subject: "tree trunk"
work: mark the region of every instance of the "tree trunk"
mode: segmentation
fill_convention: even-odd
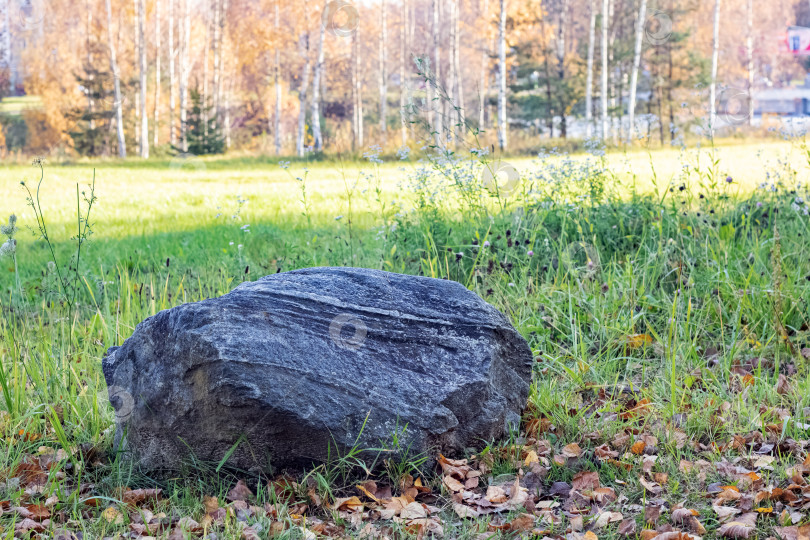
[[[174,37],[175,20],[174,11],[175,0],[169,0],[168,41],[169,65],[170,91],[169,116],[169,124],[170,144],[174,147],[177,142],[175,126],[175,111],[177,95],[175,68],[176,57],[177,51],[175,50]]]
[[[383,149],[386,145],[387,141],[387,72],[386,68],[387,58],[387,21],[386,4],[385,0],[380,0],[380,17],[381,29],[379,37],[379,88],[380,98],[379,115],[380,113],[379,123],[380,135]]]
[[[508,140],[507,132],[508,126],[506,103],[506,15],[507,11],[506,4],[507,0],[499,0],[500,10],[498,32],[498,51],[499,59],[498,82],[498,143],[501,151],[507,150]]]
[[[407,101],[406,92],[408,76],[407,71],[407,63],[408,47],[407,38],[408,34],[407,29],[409,25],[409,0],[403,0],[402,19],[400,27],[400,64],[399,68],[400,88],[400,106],[401,128],[401,145],[404,147],[407,143],[407,123],[406,119],[407,115]]]
[[[711,72],[710,91],[710,115],[710,125],[709,127],[711,136],[713,136],[716,125],[716,94],[717,78],[719,55],[719,30],[720,0],[715,0],[713,28],[713,46]]]
[[[216,125],[219,129],[221,125],[220,95],[221,77],[222,67],[221,63],[222,59],[221,52],[221,34],[222,28],[220,23],[223,19],[222,8],[222,4],[223,0],[213,0],[213,42],[212,46],[213,50],[213,108],[216,120]]]
[[[140,34],[139,30],[140,22],[140,0],[133,0],[133,4],[135,20],[134,29],[134,65],[136,70],[140,70]],[[141,127],[141,93],[140,88],[135,93],[135,142],[138,155],[142,154],[140,133]],[[138,77],[138,86],[142,83]]]
[[[188,128],[187,121],[188,81],[190,71],[189,53],[190,43],[190,23],[189,0],[182,0],[183,5],[180,23],[181,27],[179,68],[180,72],[179,91],[180,135],[181,147],[184,152],[188,152],[188,143],[187,132]]]
[[[281,155],[281,143],[282,139],[281,126],[282,93],[280,79],[280,48],[277,43],[275,50],[275,70],[274,77],[275,95],[274,134],[275,151],[276,155]],[[274,7],[274,24],[277,34],[280,32],[280,23],[279,4],[281,0],[276,0]],[[278,39],[278,35],[275,37]]]
[[[486,94],[488,90],[489,67],[490,52],[488,46],[487,33],[482,40],[481,61],[479,88],[479,130],[483,131],[485,127]],[[489,24],[489,0],[484,0],[484,6],[483,17],[487,24]]]
[[[85,0],[85,7],[86,15],[85,19],[86,29],[86,37],[85,41],[86,55],[86,62],[88,67],[94,66],[91,44],[91,38],[93,22],[93,13],[87,0]],[[92,117],[94,110],[94,101],[92,92],[87,91],[87,108],[88,112],[91,116],[89,123],[90,130],[95,129],[95,121]],[[2,61],[2,50],[0,50],[0,71],[8,67]],[[0,0],[0,17],[2,17],[2,11],[3,1]],[[94,75],[90,72],[89,77],[90,81],[94,81]],[[2,35],[2,30],[0,30],[0,35]],[[104,150],[106,154],[107,149]]]
[[[432,0],[432,25],[431,29],[433,60],[432,73],[432,81],[428,82],[431,89],[430,97],[429,97],[433,114],[432,128],[435,134],[436,145],[440,149],[444,147],[443,126],[440,100],[437,95],[441,79],[441,71],[440,67],[441,59],[441,50],[439,37],[440,31],[439,0]]]
[[[602,7],[601,34],[601,58],[602,62],[601,77],[601,86],[600,95],[602,120],[601,125],[601,135],[604,142],[606,142],[609,136],[608,113],[608,28],[609,6],[609,0],[603,0]]]
[[[558,76],[560,83],[558,91],[560,107],[561,122],[560,126],[561,136],[564,140],[567,136],[567,128],[566,115],[567,111],[566,100],[566,96],[564,91],[565,71],[565,29],[567,24],[568,0],[562,0],[561,4],[558,28],[557,47]]]
[[[461,5],[459,0],[452,0],[455,5],[454,14],[454,55],[453,60],[456,74],[455,79],[456,86],[454,92],[457,101],[456,105],[457,119],[459,125],[457,133],[457,142],[461,142],[466,134],[465,109],[464,88],[460,54],[461,46],[461,29],[460,25],[461,11]]]
[[[153,128],[154,132],[153,143],[156,148],[159,144],[159,115],[160,109],[161,87],[161,21],[160,12],[161,0],[155,0],[155,86]]]
[[[138,5],[138,23],[140,66],[140,116],[141,122],[140,155],[143,158],[149,158],[148,118],[147,113],[147,50],[145,36],[146,11],[145,0],[139,0]]]
[[[586,138],[590,139],[593,135],[593,66],[594,60],[595,38],[596,8],[594,0],[590,0],[590,7],[589,36],[587,57],[585,103]]]
[[[303,157],[305,152],[304,143],[305,136],[306,106],[311,66],[310,57],[309,7],[304,7],[307,12],[304,31],[300,39],[300,52],[304,61],[298,95],[299,99],[299,107],[298,126],[296,142],[296,149],[298,157]]]
[[[362,103],[362,86],[360,76],[359,41],[359,28],[354,32],[353,47],[353,57],[352,82],[354,101],[353,105],[354,123],[354,139],[356,148],[362,148],[364,144],[363,112]]]
[[[202,85],[201,100],[202,106],[200,111],[203,127],[203,140],[207,142],[208,138],[209,117],[208,115],[209,91],[209,87],[208,83],[209,79],[209,54],[211,47],[211,31],[212,25],[215,29],[214,34],[216,37],[216,29],[217,23],[211,15],[217,8],[212,9],[208,3],[208,8],[206,9],[204,18],[206,19],[205,31],[203,43],[203,66]],[[214,53],[216,57],[216,51]]]
[[[313,84],[313,90],[311,104],[311,118],[313,133],[314,147],[317,152],[323,150],[323,141],[321,129],[320,101],[321,79],[324,60],[324,51],[325,25],[321,24],[317,54],[317,60],[314,67]],[[325,0],[323,10],[326,10],[327,3]]]
[[[120,158],[126,158],[126,147],[124,131],[119,69],[117,64],[115,47],[112,30],[112,17],[110,0],[105,0],[107,20],[108,41],[108,45],[110,60],[110,67],[114,78],[115,114],[118,143],[118,154]]]
[[[9,71],[9,76],[11,76],[11,45],[10,0],[0,0],[0,29],[0,69]]]
[[[754,87],[754,75],[753,34],[753,0],[747,0],[747,41],[746,45],[748,80],[748,86],[747,90],[748,96],[748,123],[752,128],[754,124],[754,101],[753,97]]]
[[[632,73],[631,71],[630,94],[628,106],[629,125],[627,139],[628,143],[632,141],[635,131],[635,111],[637,91],[638,78],[642,49],[642,43],[643,31],[646,20],[646,14],[647,0],[641,0],[636,27],[635,44]]]
[[[448,69],[447,91],[450,99],[450,108],[448,116],[448,143],[452,139],[458,143],[457,131],[458,127],[457,112],[457,96],[456,92],[457,86],[457,74],[455,60],[455,48],[456,44],[455,37],[455,32],[456,0],[449,0],[449,14],[447,26],[449,30]]]

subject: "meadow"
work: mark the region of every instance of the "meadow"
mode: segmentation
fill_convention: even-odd
[[[483,184],[480,171],[499,166],[484,150],[458,157],[429,153],[384,157],[372,148],[362,160],[282,160],[242,157],[20,164],[0,167],[0,218],[17,215],[14,251],[0,259],[0,388],[0,453],[0,536],[82,534],[86,537],[198,537],[213,530],[216,538],[281,537],[385,535],[394,539],[442,534],[447,538],[538,536],[574,538],[654,537],[671,533],[742,538],[807,534],[810,462],[805,462],[810,424],[810,256],[807,177],[810,155],[802,139],[775,142],[743,142],[658,150],[607,151],[597,146],[582,154],[506,159],[521,174],[515,190]],[[279,271],[322,265],[358,266],[457,280],[503,311],[528,341],[535,356],[534,380],[521,431],[505,442],[484,445],[469,461],[496,484],[533,476],[529,502],[507,512],[462,518],[446,471],[422,470],[422,456],[401,456],[401,466],[366,471],[352,455],[280,478],[256,478],[242,471],[201,464],[172,478],[150,478],[131,468],[111,451],[113,416],[100,367],[105,350],[127,338],[141,319],[174,305],[224,294],[241,282]],[[408,477],[423,479],[426,516],[375,521],[375,500],[354,486],[372,479],[405,497]],[[210,497],[224,504],[239,479],[252,488],[250,513],[230,506],[218,522]],[[126,488],[162,489],[161,501],[128,498]],[[161,517],[144,521],[143,508]],[[359,495],[360,508],[345,501]]]

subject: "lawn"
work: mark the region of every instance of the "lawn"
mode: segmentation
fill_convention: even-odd
[[[810,500],[808,447],[810,334],[810,257],[806,145],[801,140],[688,149],[618,152],[508,160],[521,174],[515,193],[484,191],[478,177],[490,156],[452,162],[438,158],[381,163],[328,161],[283,163],[253,158],[90,162],[0,167],[0,216],[19,215],[16,256],[0,260],[0,360],[0,429],[5,442],[0,459],[0,526],[8,537],[66,528],[92,539],[126,534],[181,538],[215,531],[219,538],[283,537],[386,535],[391,538],[444,534],[445,538],[512,537],[522,534],[556,538],[677,537],[676,530],[695,536],[803,538]],[[322,265],[359,266],[457,280],[504,312],[529,343],[535,356],[534,380],[520,433],[478,449],[465,463],[444,461],[442,470],[423,470],[418,456],[402,456],[403,466],[367,471],[343,458],[283,477],[258,478],[241,471],[199,464],[174,477],[149,478],[111,452],[114,416],[99,367],[106,347],[120,344],[143,318],[177,304],[224,294],[242,281],[279,271]],[[43,173],[37,208],[44,217],[49,243],[25,196],[37,187]],[[457,489],[480,472],[479,503]],[[77,221],[77,182],[82,217],[93,199],[88,222]],[[407,512],[381,495],[388,484]]]

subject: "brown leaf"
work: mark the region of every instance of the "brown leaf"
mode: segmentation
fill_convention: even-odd
[[[640,441],[636,441],[631,447],[630,450],[633,454],[637,455],[641,455],[644,451],[646,445],[644,441],[638,440]]]
[[[577,491],[588,490],[594,490],[600,487],[600,482],[598,473],[594,471],[581,471],[575,475],[572,481],[572,488]]]
[[[644,488],[652,494],[657,496],[662,493],[663,489],[661,486],[654,482],[647,481],[643,477],[639,477],[639,481]]]
[[[575,458],[579,457],[582,453],[580,446],[576,443],[571,443],[567,445],[562,449],[562,455],[568,458]]]
[[[514,532],[526,532],[532,529],[534,525],[535,518],[532,514],[522,513],[511,521],[507,523],[507,530]]]
[[[618,529],[618,534],[625,536],[631,536],[635,535],[636,531],[636,520],[629,518],[624,520],[619,524]]]
[[[633,349],[637,349],[643,347],[643,346],[652,344],[654,342],[654,338],[647,334],[633,334],[626,337],[626,343],[628,348]]]
[[[500,504],[506,502],[509,498],[506,494],[505,490],[499,486],[492,485],[487,488],[487,491],[485,497],[488,501],[494,504]]]
[[[332,507],[334,510],[352,512],[362,512],[364,506],[362,502],[357,496],[352,496],[350,497],[342,498],[338,498],[335,502]]]
[[[752,512],[741,515],[733,521],[722,525],[718,530],[718,534],[722,537],[737,539],[748,539],[755,531],[757,514]]]
[[[233,489],[229,491],[227,495],[227,499],[231,501],[245,501],[254,496],[252,492],[244,482],[243,480],[238,480],[237,484]]]
[[[138,505],[149,499],[150,500],[159,500],[161,497],[162,489],[138,489],[134,490],[127,490],[122,495],[122,500],[124,504],[133,505]]]
[[[211,514],[215,512],[219,509],[219,505],[218,498],[214,496],[203,496],[203,502],[206,514]]]
[[[252,527],[246,527],[242,529],[241,536],[242,540],[259,540],[261,538],[256,530]]]
[[[786,395],[791,394],[793,390],[791,385],[788,379],[785,375],[780,373],[775,387],[778,394],[782,395]]]
[[[452,476],[444,476],[442,479],[443,484],[447,487],[449,491],[454,492],[459,492],[464,491],[464,485]]]

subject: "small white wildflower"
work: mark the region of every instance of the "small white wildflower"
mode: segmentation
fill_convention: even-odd
[[[341,215],[334,217],[335,221],[338,221],[342,219],[344,217]]]
[[[6,236],[10,239],[14,236],[18,229],[17,229],[16,225],[17,219],[16,215],[12,214],[9,217],[8,225],[0,226],[0,233]]]
[[[234,245],[234,243],[232,240],[230,243],[229,241],[229,245],[232,245],[230,246]]]
[[[0,247],[0,257],[9,256],[13,256],[16,250],[16,240],[10,239],[3,243]]]

